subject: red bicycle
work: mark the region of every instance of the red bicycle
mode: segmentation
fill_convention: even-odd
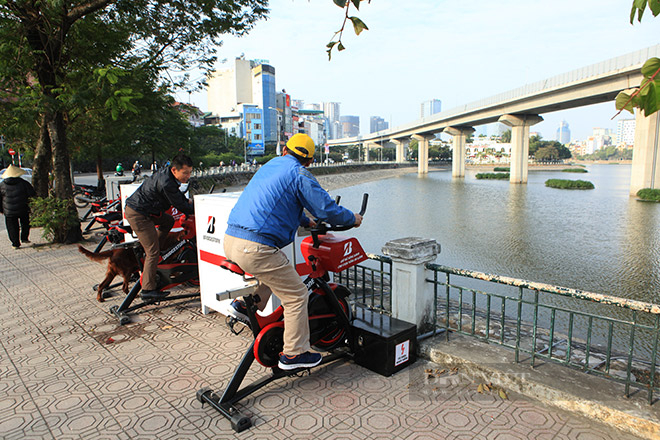
[[[311,346],[320,351],[330,352],[319,365],[323,365],[355,352],[355,342],[351,333],[352,311],[348,301],[351,291],[343,285],[329,282],[329,272],[340,272],[358,264],[368,258],[357,239],[328,233],[332,231],[346,231],[354,226],[333,226],[317,220],[317,226],[311,229],[311,236],[304,239],[300,245],[306,268],[301,275],[307,275],[304,283],[309,291],[308,309]],[[258,315],[254,294],[245,295],[242,288],[243,298],[246,304],[249,326],[254,336],[254,340],[246,352],[222,396],[218,396],[208,386],[197,391],[197,398],[202,404],[208,403],[228,419],[236,433],[251,427],[251,420],[239,412],[234,406],[237,402],[271,382],[280,378],[296,374],[309,369],[283,370],[278,367],[279,354],[283,349],[283,335],[284,331],[283,310],[281,306],[267,316]],[[271,375],[242,388],[241,385],[255,359],[260,364],[271,369]],[[236,263],[225,259],[220,266],[241,276],[255,287],[259,283],[256,279],[242,270]],[[230,291],[217,294],[218,300],[234,297]],[[360,216],[366,211],[368,194],[364,194]]]

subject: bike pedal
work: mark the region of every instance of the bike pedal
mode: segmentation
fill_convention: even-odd
[[[234,335],[238,335],[242,333],[245,329],[246,327],[250,329],[250,324],[234,317],[228,316],[226,319],[226,323],[230,330]],[[241,324],[242,326],[239,331],[234,328],[237,324]]]

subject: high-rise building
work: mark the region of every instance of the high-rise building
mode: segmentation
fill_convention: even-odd
[[[252,80],[253,103],[260,107],[263,111],[263,133],[265,142],[276,142],[277,138],[277,110],[275,80],[275,68],[267,64],[258,64],[253,67],[251,72]]]
[[[343,137],[342,127],[340,121],[340,103],[336,102],[323,102],[323,108],[324,114],[328,122],[328,139],[339,139]]]
[[[387,122],[382,118],[378,116],[373,116],[371,117],[370,118],[370,133],[373,133],[378,131],[387,130],[389,127],[389,123]]]
[[[340,116],[340,121],[342,125],[343,137],[355,137],[359,136],[360,132],[360,125],[359,116],[351,116],[347,115],[345,116]]]
[[[420,108],[420,119],[441,112],[441,100],[437,99],[433,99],[426,101],[422,102]]]
[[[622,119],[617,122],[616,141],[617,145],[622,145],[631,146],[634,144],[634,140],[636,121],[635,119]]]
[[[240,58],[235,58],[233,66],[222,70],[215,71],[209,79],[207,88],[208,110],[215,115],[225,115],[237,112],[239,104],[252,103],[253,96],[252,89],[252,77],[251,72],[253,67],[251,61]]]
[[[260,147],[256,145],[250,150],[257,154],[264,150],[263,145],[267,142],[276,142],[278,134],[278,117],[275,87],[275,69],[261,60],[247,60],[242,57],[235,59],[232,66],[225,69],[214,72],[209,80],[207,90],[209,110],[218,121],[241,117],[243,120],[241,124],[243,128],[258,126]],[[260,116],[257,121],[255,108],[259,109]],[[244,120],[249,116],[251,122],[249,124]],[[248,133],[244,131],[243,135],[247,137]]]
[[[570,143],[571,138],[569,126],[567,122],[566,121],[562,121],[556,133],[556,140],[561,143],[566,144]]]

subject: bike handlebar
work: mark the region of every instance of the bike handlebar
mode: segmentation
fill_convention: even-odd
[[[329,231],[345,231],[351,229],[355,227],[355,225],[338,225],[332,226],[325,222],[317,220],[317,226],[311,229],[312,235],[315,237],[324,234]],[[365,192],[363,196],[361,209],[358,214],[362,217],[366,211],[368,202],[369,195]],[[340,201],[340,196],[337,196],[336,202]],[[315,243],[317,241],[315,238]]]

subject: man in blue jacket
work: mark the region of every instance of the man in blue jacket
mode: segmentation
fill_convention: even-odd
[[[317,366],[322,360],[321,354],[310,352],[310,339],[307,308],[308,292],[300,277],[285,255],[279,250],[292,242],[299,226],[308,227],[316,224],[302,212],[306,209],[315,217],[334,225],[360,226],[362,217],[336,204],[306,168],[313,160],[315,148],[313,140],[305,134],[296,134],[287,143],[283,155],[268,161],[252,178],[230,214],[224,242],[225,256],[235,262],[245,271],[253,275],[261,282],[256,292],[259,297],[258,308],[263,311],[272,291],[282,301],[284,312],[284,348],[278,364],[279,368],[287,370]],[[242,300],[235,300],[231,306],[233,314],[245,319],[246,308]]]

